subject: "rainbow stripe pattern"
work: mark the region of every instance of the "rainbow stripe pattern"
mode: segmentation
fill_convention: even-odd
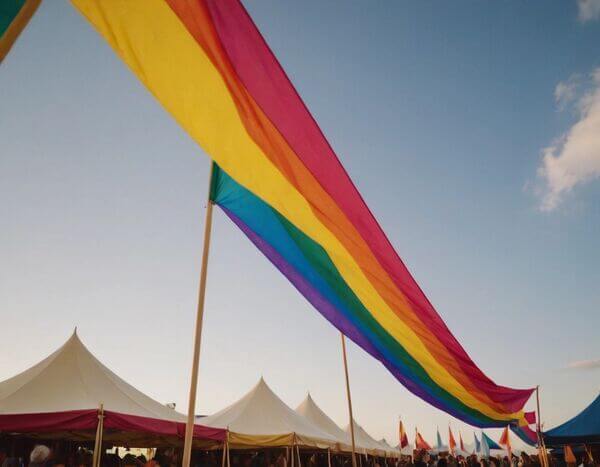
[[[245,9],[238,0],[71,0],[142,82],[215,162],[211,198],[323,316],[372,356],[379,360],[406,388],[429,403],[475,426],[495,427],[521,423],[522,409],[533,389],[518,390],[497,385],[477,367],[446,326],[398,256]]]
[[[39,6],[41,0],[2,0],[0,3],[0,63],[5,58],[18,37],[25,27]]]

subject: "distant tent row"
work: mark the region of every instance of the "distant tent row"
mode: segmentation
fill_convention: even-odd
[[[280,447],[293,445],[310,448],[328,449],[339,452],[351,452],[351,439],[349,426],[344,431],[333,422],[315,402],[309,394],[295,411],[286,405],[269,387],[262,377],[257,385],[239,400],[213,415],[200,418],[203,425],[229,429],[229,443],[232,448]],[[382,457],[399,455],[399,451],[372,438],[361,426],[354,422],[354,431],[356,448],[358,453]]]
[[[180,445],[185,431],[185,416],[145,395],[120,378],[93,356],[75,333],[62,347],[28,370],[0,383],[0,432],[24,435],[35,438],[68,438],[81,441],[94,441],[99,415],[103,416],[104,441],[139,446]],[[273,392],[261,377],[257,385],[241,399],[213,415],[200,418],[194,429],[194,447],[203,449],[222,448],[226,442],[231,449],[243,449],[296,446],[303,448],[326,449],[332,452],[351,452],[349,426],[345,431],[338,427],[317,405],[309,394],[296,410],[291,409]],[[384,457],[397,457],[400,452],[386,443],[377,441],[355,422],[354,426],[357,453]]]
[[[0,433],[22,433],[28,436],[48,439],[68,436],[72,439],[84,441],[94,440],[101,404],[104,421],[104,441],[153,446],[180,444],[185,430],[185,416],[145,395],[120,378],[93,356],[75,333],[65,344],[49,356],[29,369],[0,383]],[[194,428],[194,447],[210,449],[221,447],[227,442],[232,449],[240,449],[295,446],[305,448],[325,449],[335,452],[351,452],[350,426],[343,430],[318,406],[310,395],[294,410],[287,406],[268,386],[262,378],[257,385],[238,401],[211,416],[201,418]],[[574,418],[543,434],[547,447],[583,444],[588,445],[600,443],[600,395],[590,405]],[[384,457],[396,457],[401,453],[384,440],[376,441],[354,420],[355,445],[358,453]],[[481,451],[501,448],[482,431]],[[448,447],[443,445],[438,431],[436,446],[431,451],[447,451]],[[408,455],[413,449],[408,445],[403,452]]]

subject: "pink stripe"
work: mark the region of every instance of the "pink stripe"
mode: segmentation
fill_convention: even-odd
[[[17,414],[0,414],[0,431],[7,432],[29,433],[30,432],[45,433],[62,431],[95,430],[98,422],[98,409],[89,409],[60,412]],[[185,433],[185,423],[126,414],[115,412],[105,411],[104,428],[114,430],[131,433],[145,433],[158,436],[170,436],[183,438]],[[227,430],[195,424],[193,437],[197,439],[219,441],[225,441]]]
[[[239,78],[257,103],[277,128],[300,159],[342,210],[368,244],[378,261],[410,302],[415,312],[432,333],[441,341],[475,385],[493,400],[504,405],[509,412],[520,410],[534,390],[519,390],[498,386],[477,367],[448,329],[397,254],[351,180],[313,118],[239,0],[204,0],[210,13],[219,38]]]

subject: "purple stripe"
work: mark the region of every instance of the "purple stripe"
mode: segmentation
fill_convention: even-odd
[[[412,380],[408,378],[389,362],[385,358],[370,341],[365,338],[355,325],[351,322],[334,306],[267,242],[258,235],[231,211],[221,205],[220,207],[225,213],[269,260],[296,288],[329,322],[345,335],[379,361],[411,392],[435,407],[447,412],[456,417],[465,420],[465,414],[456,412],[453,408],[444,404],[438,399],[424,391],[422,387]],[[475,423],[475,419],[468,422]],[[467,419],[472,418],[467,415]]]

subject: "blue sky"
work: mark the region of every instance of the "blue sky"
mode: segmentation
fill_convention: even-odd
[[[485,372],[501,384],[518,387],[542,386],[542,418],[551,427],[582,409],[600,391],[600,269],[600,72],[600,22],[598,1],[579,2],[303,2],[254,0],[244,2],[401,256],[461,343]],[[0,378],[4,379],[35,362],[61,344],[77,324],[82,339],[106,365],[160,401],[172,401],[185,410],[209,164],[206,156],[177,125],[66,1],[46,1],[0,68],[0,220],[0,306],[4,330],[0,346]],[[217,210],[211,256],[198,404],[200,412],[211,413],[239,397],[262,376],[293,407],[310,391],[315,399],[342,426],[347,422],[339,336]],[[356,419],[374,436],[395,439],[398,414],[412,431],[415,424],[431,440],[437,424],[444,430],[450,418],[412,396],[375,361],[351,344],[349,359]],[[452,425],[470,441],[471,429],[452,419]]]

